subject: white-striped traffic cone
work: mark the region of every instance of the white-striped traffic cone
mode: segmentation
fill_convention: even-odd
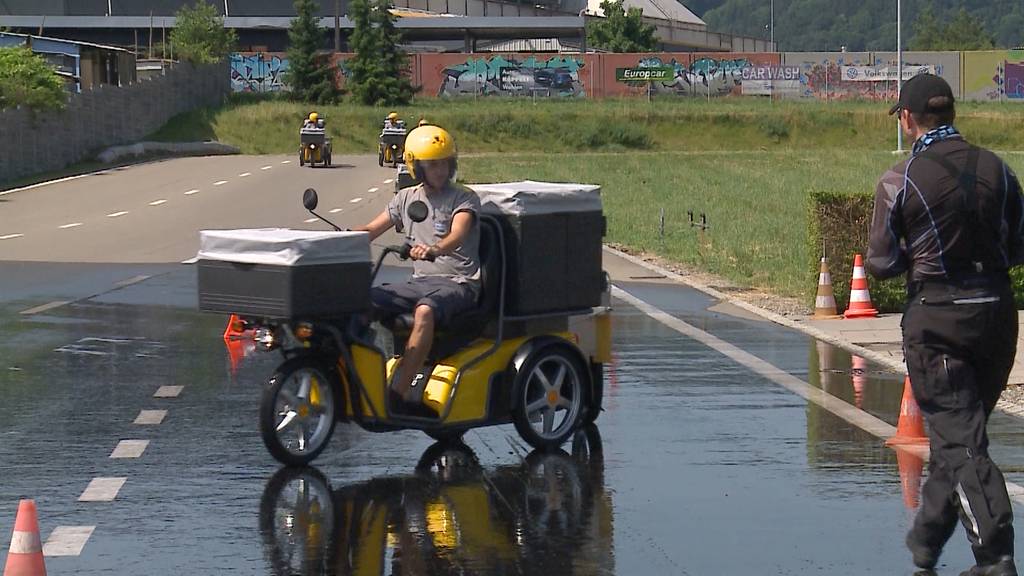
[[[865,271],[861,255],[856,253],[855,257],[853,274],[851,284],[851,293],[849,306],[843,315],[848,319],[855,318],[878,317],[878,312],[872,305]]]
[[[815,307],[814,318],[820,319],[839,318],[832,285],[831,277],[826,258],[822,256],[821,261]]]
[[[14,529],[3,576],[46,576],[37,516],[36,506],[34,500],[21,500],[16,517]]]

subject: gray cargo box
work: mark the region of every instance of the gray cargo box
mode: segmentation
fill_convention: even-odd
[[[285,319],[298,318],[328,318],[368,310],[371,267],[369,236],[364,232],[334,232],[279,229],[202,230],[198,258],[199,310]]]
[[[599,186],[580,184],[561,184],[526,181],[513,183],[470,185],[479,195],[484,213],[499,215],[508,252],[506,312],[511,315],[527,315],[576,310],[599,306],[605,283],[602,267],[602,243],[605,227]]]

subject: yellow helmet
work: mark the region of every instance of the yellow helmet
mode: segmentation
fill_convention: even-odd
[[[387,117],[387,119],[393,122],[399,118],[399,116],[397,112],[391,112]]]
[[[309,121],[315,123],[319,117],[317,113],[315,112],[311,112],[308,117]]]
[[[450,160],[451,166],[449,177],[454,177],[457,158],[457,152],[454,140],[447,131],[437,126],[425,125],[413,129],[406,137],[404,153],[404,160],[414,178],[421,180],[423,176],[418,171],[417,163],[423,161]]]

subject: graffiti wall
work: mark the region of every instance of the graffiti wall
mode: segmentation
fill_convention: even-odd
[[[1024,50],[999,50],[1001,51],[968,52],[962,53],[963,86],[964,98],[969,100],[986,101],[1024,101]]]
[[[538,98],[589,98],[662,96],[711,98],[744,95],[841,100],[854,99],[895,100],[898,84],[896,54],[888,52],[860,53],[662,53],[632,54],[410,54],[408,75],[424,96],[443,97],[520,96]],[[957,97],[968,101],[1024,101],[1024,50],[978,52],[904,52],[904,80],[923,71],[939,74],[950,83]],[[273,92],[287,89],[282,76],[289,66],[284,53],[236,53],[231,58],[231,85],[235,92]],[[340,87],[346,83],[346,63],[352,54],[333,54],[331,58]],[[655,81],[636,81],[636,72],[656,68]]]
[[[493,96],[559,97],[582,98],[587,96],[588,65],[586,56],[575,55],[525,54],[483,54],[475,55],[453,54],[426,54],[418,56],[418,75],[423,94],[444,97],[477,96]]]

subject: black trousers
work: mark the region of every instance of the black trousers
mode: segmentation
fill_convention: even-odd
[[[928,478],[922,490],[921,504],[909,537],[938,552],[953,533],[958,515],[965,528],[977,561],[981,565],[993,563],[998,557],[1013,554],[1013,517],[1003,475],[988,453],[987,421],[1006,385],[1015,356],[1018,327],[1018,318],[1008,281],[1001,279],[993,282],[962,284],[919,284],[912,287],[903,319],[904,351],[914,395],[927,422],[931,453]]]

